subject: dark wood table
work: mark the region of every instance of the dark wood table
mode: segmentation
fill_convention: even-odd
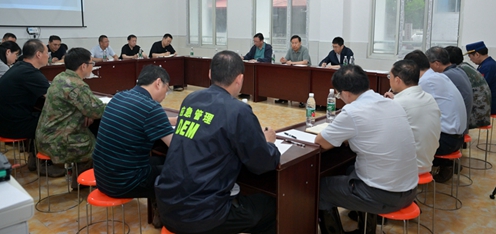
[[[335,148],[331,150],[323,152],[318,145],[302,142],[307,146],[301,147],[294,145],[286,152],[281,157],[281,162],[277,170],[260,175],[256,175],[250,172],[246,168],[242,170],[238,178],[237,182],[242,188],[243,193],[248,193],[262,192],[275,197],[277,201],[277,232],[282,234],[289,233],[317,233],[318,210],[320,179],[323,176],[337,175],[344,174],[347,168],[354,163],[355,155],[349,148],[345,147]],[[305,130],[305,123],[301,123],[278,130],[277,132],[291,129]],[[324,122],[324,117],[318,119],[317,123]]]
[[[152,64],[164,68],[170,76],[170,80],[169,85],[186,87],[186,83],[184,79],[185,69],[185,61],[184,57],[178,56],[173,57],[163,58],[144,59],[140,59],[136,60],[136,72],[135,74],[136,80],[144,66]]]
[[[306,102],[308,95],[311,91],[311,81],[310,77],[311,71],[309,67],[303,67],[273,64],[258,63],[256,67],[255,88],[256,95],[254,98],[255,102],[263,100],[267,97],[271,97],[301,102]]]

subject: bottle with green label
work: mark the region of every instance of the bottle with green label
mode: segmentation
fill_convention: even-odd
[[[311,127],[314,126],[315,122],[315,111],[316,105],[314,97],[314,93],[309,93],[309,98],[307,99],[306,108],[306,125],[307,127]]]
[[[329,94],[327,98],[326,118],[326,120],[327,123],[332,123],[335,117],[336,105],[336,100],[334,92],[334,89],[330,89],[329,92]]]

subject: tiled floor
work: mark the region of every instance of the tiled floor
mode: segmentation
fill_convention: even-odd
[[[467,187],[459,187],[459,197],[463,203],[462,209],[454,211],[436,211],[436,233],[496,233],[496,201],[488,198],[496,185],[496,176],[495,169],[488,170],[471,170],[473,184]],[[304,109],[298,108],[298,103],[283,104],[275,104],[270,97],[267,101],[259,103],[249,102],[260,121],[261,126],[270,126],[276,129],[306,120]],[[56,213],[43,213],[36,210],[34,216],[29,222],[31,234],[76,233],[78,228],[77,217],[77,207],[67,211]],[[189,86],[184,91],[170,93],[162,103],[164,107],[178,109],[183,99],[190,93],[201,88]],[[139,233],[139,224],[136,199],[125,206],[125,215],[127,222],[131,228],[131,233]],[[141,208],[141,225],[144,233],[160,233],[159,229],[154,229],[152,225],[146,223],[146,200],[140,200]],[[50,193],[67,193],[67,188],[64,178],[50,179]],[[63,198],[51,198],[52,209],[77,199],[77,192],[72,192]],[[472,157],[484,158],[484,151],[476,148],[478,131],[473,129],[470,133],[473,139]],[[20,184],[36,179],[35,173],[28,172],[24,167],[17,176]],[[402,233],[402,222],[391,221],[385,227],[385,233]],[[420,204],[422,210],[421,223],[431,227],[431,209]],[[37,202],[38,200],[38,183],[34,182],[23,186]],[[341,210],[345,230],[354,230],[357,224],[346,217],[347,210]],[[96,207],[93,211],[93,221],[105,220],[105,209]],[[438,194],[436,206],[452,206],[455,202]],[[103,224],[97,224],[92,226],[90,233],[105,233],[106,229]],[[86,224],[85,201],[78,205],[81,209],[81,225]],[[450,183],[442,184],[437,183],[437,190],[448,192]],[[495,153],[488,153],[488,160],[496,164]],[[116,233],[122,233],[122,223],[116,223]],[[410,221],[410,232],[416,232],[416,224]],[[115,208],[115,215],[120,219],[121,215],[120,208]],[[82,196],[86,197],[88,189],[82,189]],[[468,169],[464,168],[461,174],[468,174]],[[428,233],[425,229],[421,229],[419,233]],[[319,111],[317,117],[326,113]],[[469,160],[464,160],[463,165],[467,165]],[[468,150],[464,152],[464,157],[468,156]],[[6,154],[11,157],[12,149]],[[485,133],[480,139],[485,140]],[[41,179],[43,190],[44,179]],[[433,190],[431,185],[428,190]],[[41,191],[44,197],[45,191]],[[493,150],[496,151],[496,144]],[[461,181],[466,182],[466,178]],[[47,206],[43,202],[42,206]],[[82,233],[87,232],[83,229]],[[378,234],[380,229],[378,225]]]

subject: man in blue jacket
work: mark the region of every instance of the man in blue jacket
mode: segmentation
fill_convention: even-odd
[[[488,55],[488,49],[483,41],[472,43],[466,45],[467,53],[471,61],[478,65],[477,70],[483,75],[489,86],[491,90],[492,95],[491,110],[491,114],[496,114],[496,61],[492,57]]]
[[[243,165],[254,174],[260,174],[277,169],[280,159],[280,153],[274,144],[275,132],[270,128],[261,129],[260,124],[250,106],[234,98],[242,87],[244,69],[244,65],[239,55],[231,51],[221,51],[212,58],[210,76],[213,84],[207,89],[192,93],[186,97],[181,106],[174,135],[166,157],[162,172],[155,183],[155,190],[162,223],[169,230],[175,233],[187,234],[194,233],[211,234],[234,233],[276,233],[276,203],[274,198],[264,194],[240,195],[235,183]]]
[[[258,33],[254,35],[253,42],[254,44],[250,50],[246,55],[241,58],[244,60],[250,60],[251,62],[255,62],[271,63],[271,58],[273,50],[271,45],[264,42],[264,37],[262,33]]]
[[[334,66],[334,68],[339,68],[343,63],[343,61],[345,57],[349,60],[351,56],[355,55],[354,54],[352,50],[344,45],[344,41],[343,38],[339,37],[335,37],[332,42],[333,49],[319,64],[319,66],[324,67],[328,67],[333,68],[330,66]]]

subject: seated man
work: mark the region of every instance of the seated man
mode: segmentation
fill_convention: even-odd
[[[81,48],[73,48],[65,55],[65,64],[66,70],[55,77],[47,91],[45,103],[37,126],[36,135],[36,142],[38,151],[45,154],[50,157],[53,162],[57,164],[66,163],[78,163],[77,173],[73,173],[72,187],[77,189],[77,176],[85,170],[91,168],[91,158],[96,142],[95,137],[88,127],[94,119],[100,119],[103,113],[105,106],[100,99],[93,94],[88,85],[82,80],[91,74],[94,63],[91,59],[91,55],[88,50]]]
[[[482,75],[486,81],[492,93],[491,110],[491,114],[496,114],[496,61],[492,57],[488,55],[488,49],[483,41],[472,43],[466,45],[467,53],[471,61],[477,65],[478,65],[477,69]]]
[[[171,55],[175,55],[177,54],[173,47],[172,47],[171,43],[173,39],[172,35],[168,33],[165,33],[161,41],[158,41],[153,44],[150,50],[150,57],[153,58],[163,57]]]
[[[449,52],[450,63],[455,64],[465,72],[468,77],[471,84],[472,89],[473,93],[473,104],[471,114],[468,118],[469,125],[469,129],[472,129],[484,126],[490,125],[491,105],[491,91],[486,81],[482,75],[473,67],[469,64],[463,61],[463,55],[462,51],[459,47],[453,46],[449,46],[445,48]]]
[[[432,95],[436,101],[441,112],[441,134],[439,140],[439,146],[436,151],[436,155],[444,155],[449,154],[461,148],[463,144],[463,136],[464,132],[467,127],[467,114],[462,96],[454,84],[445,74],[434,72],[430,67],[429,60],[423,52],[418,49],[405,55],[405,59],[414,61],[420,69],[420,73],[419,86],[426,92]],[[439,166],[439,174],[433,174],[436,182],[445,182],[451,178],[453,170],[452,163],[437,159],[434,159],[433,166]]]
[[[51,35],[49,38],[48,48],[52,59],[51,63],[52,62],[63,62],[64,57],[66,53],[66,49],[63,47],[61,47],[61,39],[60,37],[55,35]]]
[[[353,56],[354,55],[352,50],[345,46],[343,38],[339,37],[335,37],[332,42],[332,45],[333,49],[319,64],[320,67],[334,68],[338,68],[342,65],[345,58],[349,61],[352,55]]]
[[[256,62],[271,63],[273,50],[271,45],[264,42],[264,37],[262,33],[256,33],[253,38],[253,42],[254,44],[250,50],[246,55],[241,58],[244,60],[249,60],[252,62]]]
[[[367,221],[367,233],[375,233],[376,219],[373,214],[393,212],[410,205],[415,198],[418,179],[418,173],[415,149],[415,140],[404,109],[396,102],[383,97],[369,89],[369,80],[367,75],[359,66],[349,65],[341,68],[335,72],[332,78],[332,84],[337,92],[337,97],[343,100],[346,104],[339,115],[316,137],[315,142],[325,150],[341,146],[343,142],[348,141],[350,147],[357,155],[354,167],[349,175],[325,177],[321,179],[319,209],[320,227],[323,234],[332,233],[341,233],[342,229],[337,206],[362,212],[369,212],[370,216]],[[363,222],[359,223],[360,233],[364,233]]]
[[[258,120],[249,106],[234,98],[240,92],[243,82],[244,65],[239,55],[231,51],[221,51],[212,58],[210,78],[213,84],[207,89],[195,92],[187,96],[181,106],[176,130],[167,155],[165,164],[156,184],[156,194],[162,222],[170,231],[177,233],[200,233],[204,234],[233,233],[276,233],[276,206],[274,198],[264,194],[244,195],[235,195],[231,191],[243,165],[255,174],[259,174],[276,169],[280,159],[280,153],[273,143],[275,139],[275,132],[268,127],[263,132]]]
[[[97,137],[97,142],[93,155],[95,175],[98,189],[110,197],[123,198],[135,198],[146,197],[155,201],[154,184],[155,178],[159,175],[164,161],[164,157],[150,157],[150,152],[155,141],[160,140],[169,145],[171,140],[176,118],[168,118],[160,103],[165,97],[168,90],[169,75],[163,68],[152,65],[144,67],[138,78],[137,84],[133,89],[117,93],[108,104],[102,117]],[[161,227],[160,222],[156,216],[153,222],[156,227]]]
[[[15,35],[16,34],[10,33],[5,33],[3,37],[1,42],[9,41],[16,42],[17,38]]]
[[[4,74],[0,80],[0,136],[8,138],[22,138],[35,139],[35,133],[40,113],[34,109],[39,99],[43,99],[50,85],[45,77],[39,69],[48,63],[48,49],[39,39],[30,39],[24,45],[22,51],[24,56],[23,60],[17,62]],[[54,166],[50,164],[48,174],[52,177],[59,177],[65,175],[65,170]],[[31,153],[28,159],[28,168],[32,171],[36,170],[36,162],[34,152],[34,145],[31,145]],[[41,170],[44,176],[45,170]]]
[[[286,55],[286,56],[281,58],[280,61],[282,64],[295,65],[306,65],[310,66],[311,64],[311,59],[307,48],[301,45],[301,38],[297,35],[293,35],[291,38],[291,49],[289,49]],[[277,100],[274,101],[277,103],[287,103],[287,100],[281,99]],[[299,102],[299,107],[301,108],[305,107],[304,103]]]
[[[436,151],[439,146],[439,139],[441,131],[440,121],[441,113],[437,104],[432,95],[424,92],[418,84],[420,71],[416,63],[410,60],[400,60],[394,64],[388,76],[392,92],[388,92],[384,95],[390,98],[401,105],[405,111],[414,136],[416,149],[416,154],[419,174],[427,173],[431,171],[432,163]]]
[[[128,43],[122,46],[120,59],[135,59],[140,58],[140,56],[143,58],[148,58],[148,57],[143,51],[137,43],[137,37],[132,34],[127,37],[127,39]]]
[[[101,35],[98,40],[99,44],[92,48],[91,52],[92,58],[93,56],[92,60],[96,62],[100,62],[108,60],[111,56],[114,60],[118,60],[118,56],[117,55],[109,45],[109,40],[107,36],[105,35]]]

